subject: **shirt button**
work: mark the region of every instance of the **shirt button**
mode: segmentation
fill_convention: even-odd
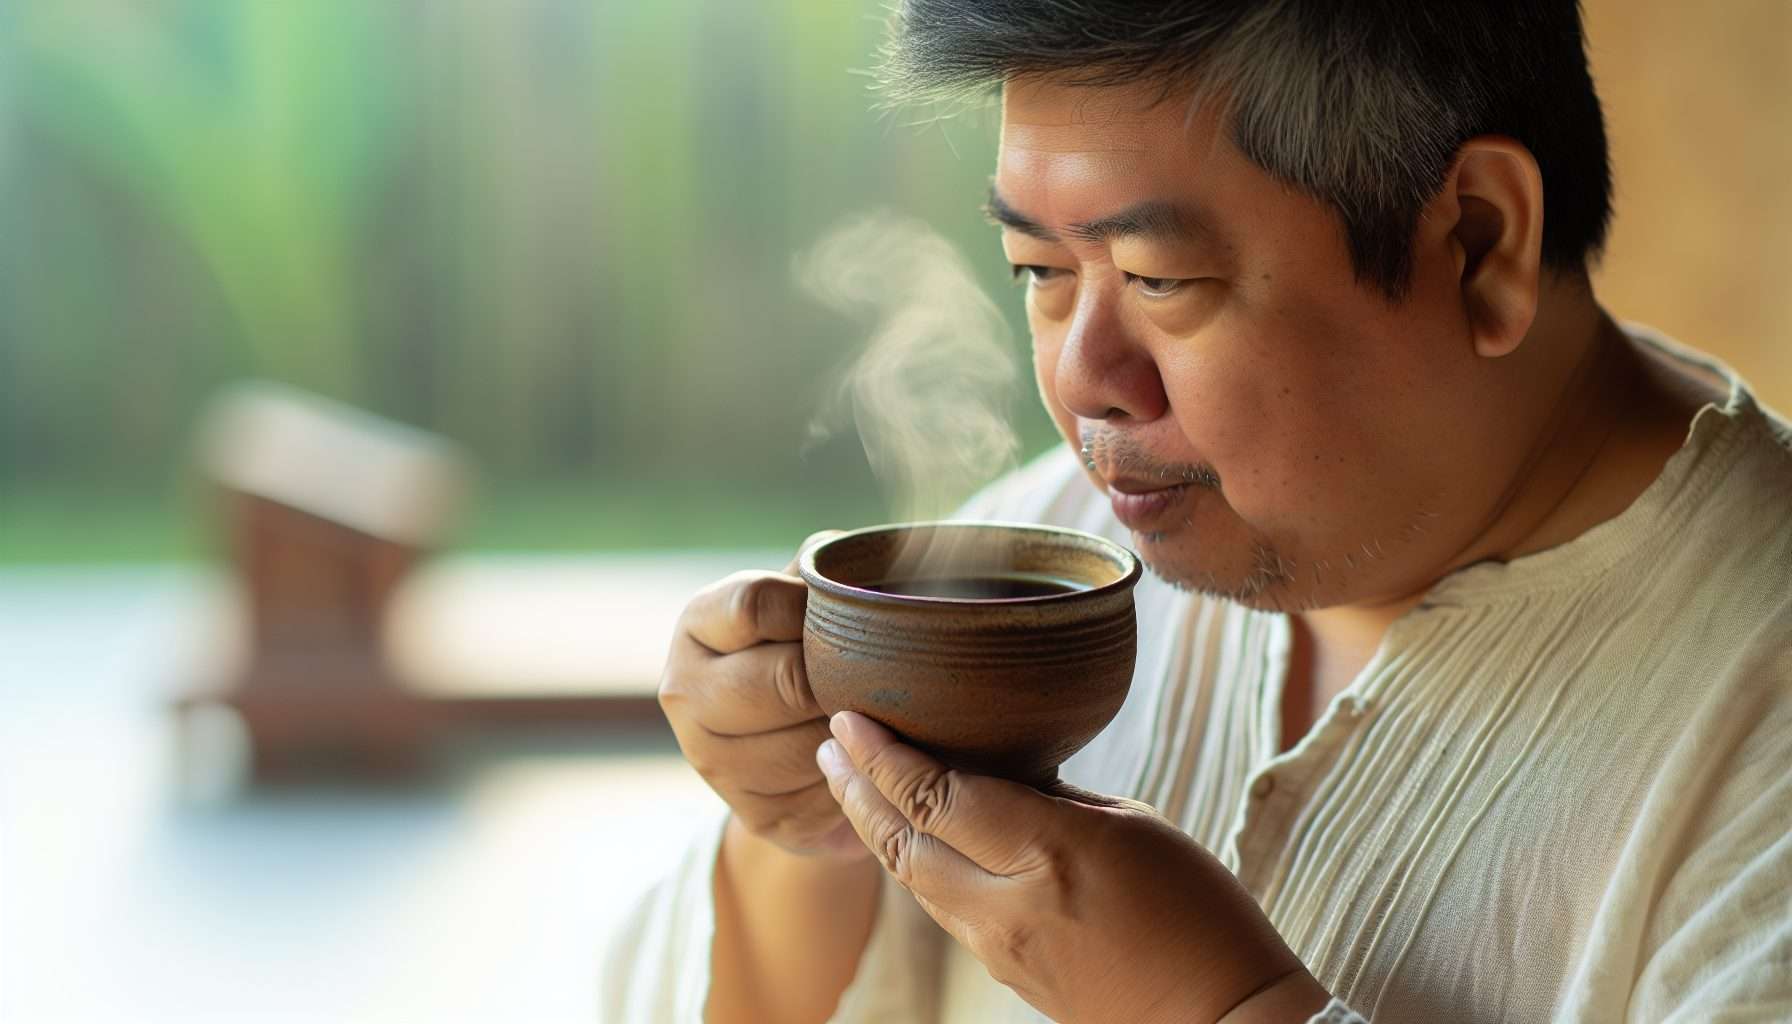
[[[1273,791],[1275,783],[1274,776],[1266,774],[1258,778],[1252,785],[1251,794],[1254,798],[1261,799],[1265,798]]]

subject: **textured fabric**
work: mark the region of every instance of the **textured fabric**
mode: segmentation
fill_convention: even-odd
[[[1279,752],[1281,694],[1291,640],[1288,619],[1176,591],[1150,576],[1138,588],[1140,650],[1134,685],[1116,721],[1062,771],[1071,783],[1149,802],[1234,869],[1314,976],[1337,997],[1327,1021],[1349,1010],[1375,1021],[1792,1021],[1792,430],[1760,408],[1727,370],[1697,363],[1732,380],[1728,401],[1699,411],[1684,446],[1628,510],[1565,544],[1506,564],[1482,563],[1449,576],[1389,630],[1373,659],[1291,750]],[[1006,1024],[1041,1020],[891,886],[839,1023]],[[712,839],[654,893],[607,985],[604,1004],[614,1021],[698,1020],[709,941]],[[1054,453],[1005,480],[966,510],[973,516],[1061,524],[1128,539],[1068,453]],[[1695,358],[1637,328],[1638,341]]]
[[[1365,1024],[1363,1018],[1341,1001],[1334,998],[1327,1006],[1309,1020],[1306,1024]]]

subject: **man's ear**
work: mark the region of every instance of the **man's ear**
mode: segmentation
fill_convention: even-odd
[[[1448,236],[1443,240],[1454,254],[1456,271],[1476,353],[1488,359],[1507,355],[1520,345],[1535,318],[1539,300],[1544,199],[1540,170],[1533,155],[1515,140],[1499,136],[1476,136],[1460,146],[1440,192],[1432,201],[1427,218]]]

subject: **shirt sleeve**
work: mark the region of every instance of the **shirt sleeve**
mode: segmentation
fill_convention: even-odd
[[[708,991],[710,951],[714,933],[713,875],[727,814],[723,812],[704,824],[672,871],[638,897],[623,919],[605,936],[599,961],[598,1020],[604,1024],[645,1024],[649,1022],[701,1022]]]
[[[936,1024],[940,1016],[941,968],[949,937],[892,878],[884,876],[876,922],[852,983],[844,993],[830,1024],[873,1024],[896,1021]]]
[[[701,1024],[708,993],[715,926],[714,873],[726,814],[707,822],[672,871],[639,897],[606,939],[600,960],[599,1021],[606,1024]],[[938,974],[946,937],[906,892],[886,877],[873,930],[853,980],[844,993],[830,1024],[871,1024],[888,1020],[930,1024],[938,1019]]]

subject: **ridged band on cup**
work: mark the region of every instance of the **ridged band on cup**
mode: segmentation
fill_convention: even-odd
[[[892,660],[919,660],[955,666],[1048,665],[1085,661],[1121,650],[1131,650],[1136,633],[1136,616],[1130,599],[1107,615],[1056,622],[1048,620],[1005,627],[979,627],[955,628],[949,624],[934,624],[902,634],[891,629],[889,608],[860,609],[847,602],[811,595],[806,614],[806,628],[818,638],[849,654]]]

